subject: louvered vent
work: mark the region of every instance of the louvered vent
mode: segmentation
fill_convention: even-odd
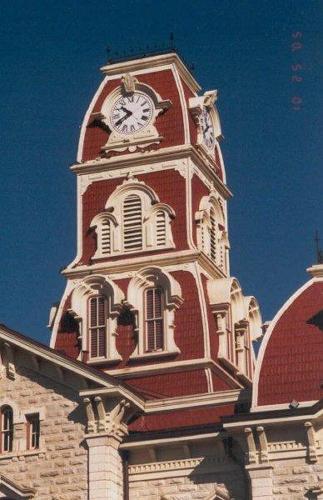
[[[101,296],[92,297],[89,302],[89,320],[90,340],[91,358],[100,357],[106,357],[106,302],[105,297]]]
[[[111,232],[110,221],[106,219],[102,221],[101,234],[101,252],[103,255],[107,255],[111,253]]]
[[[156,217],[156,240],[157,246],[165,246],[166,244],[166,219],[165,212],[164,212],[160,210],[160,211],[157,212]]]
[[[215,262],[216,258],[216,237],[217,233],[216,228],[216,221],[215,217],[214,212],[212,209],[210,212],[210,221],[211,225],[210,230],[210,255],[211,257]]]
[[[123,210],[124,232],[124,249],[128,251],[142,250],[142,211],[141,200],[138,195],[130,195],[125,198],[124,203]]]

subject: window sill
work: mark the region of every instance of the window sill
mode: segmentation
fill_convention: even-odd
[[[130,360],[137,360],[154,358],[163,357],[167,357],[174,356],[180,353],[180,351],[179,350],[175,350],[173,351],[159,351],[147,352],[139,354],[132,354],[129,359]]]
[[[104,255],[94,254],[91,259],[93,261],[100,261],[108,259],[112,257],[126,257],[129,255],[134,254],[138,254],[152,252],[176,249],[175,244],[171,243],[168,244],[164,246],[152,246],[140,249],[134,250],[121,250],[117,252],[113,252],[109,254]]]
[[[88,365],[94,365],[111,364],[118,363],[123,359],[120,357],[112,359],[106,358],[90,358],[87,362]]]
[[[27,456],[44,455],[45,457],[45,450],[43,449],[35,449],[33,450],[25,450],[21,451],[21,450],[15,452],[15,451],[8,453],[4,453],[0,454],[0,461],[5,460],[9,460],[15,461],[23,459],[21,458]]]

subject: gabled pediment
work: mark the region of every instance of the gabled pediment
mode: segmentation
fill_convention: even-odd
[[[6,477],[0,474],[0,499],[14,500],[25,499],[30,499],[34,498],[36,491],[31,488],[28,488],[17,484]]]

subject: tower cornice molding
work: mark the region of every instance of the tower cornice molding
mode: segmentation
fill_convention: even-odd
[[[153,68],[165,69],[164,66],[174,65],[181,77],[184,81],[194,93],[202,89],[195,79],[189,71],[179,56],[173,52],[169,52],[169,53],[123,61],[118,62],[111,64],[105,65],[100,68],[105,75],[119,77],[123,76],[126,73],[136,73],[143,70],[150,70]]]
[[[83,278],[92,274],[103,273],[109,273],[109,276],[116,275],[128,274],[137,271],[146,265],[149,266],[153,265],[159,267],[173,267],[172,271],[181,270],[185,270],[190,271],[189,267],[183,269],[183,265],[193,264],[197,262],[200,266],[202,271],[206,272],[211,278],[224,278],[225,274],[213,264],[211,260],[202,252],[194,250],[180,250],[165,254],[148,255],[117,260],[97,263],[90,265],[82,265],[72,268],[65,268],[61,273],[69,279],[74,279]]]
[[[226,199],[232,198],[232,193],[216,174],[211,163],[207,162],[196,148],[191,145],[182,145],[149,152],[126,154],[117,157],[105,158],[100,158],[94,161],[85,162],[81,164],[74,164],[69,168],[79,176],[97,174],[105,172],[107,179],[119,176],[125,176],[129,170],[135,174],[138,167],[142,167],[148,164],[152,170],[155,170],[157,162],[160,166],[160,170],[165,162],[177,160],[191,159],[194,163],[213,184],[220,194]],[[115,172],[119,170],[118,175]],[[93,178],[92,182],[96,181]]]

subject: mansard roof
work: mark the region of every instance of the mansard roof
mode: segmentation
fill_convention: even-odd
[[[312,404],[322,398],[323,364],[323,265],[317,265],[309,269],[313,277],[292,296],[283,306],[270,324],[259,352],[254,381],[253,409],[257,410],[274,405],[278,405],[282,408],[288,408],[292,401],[299,406]]]

